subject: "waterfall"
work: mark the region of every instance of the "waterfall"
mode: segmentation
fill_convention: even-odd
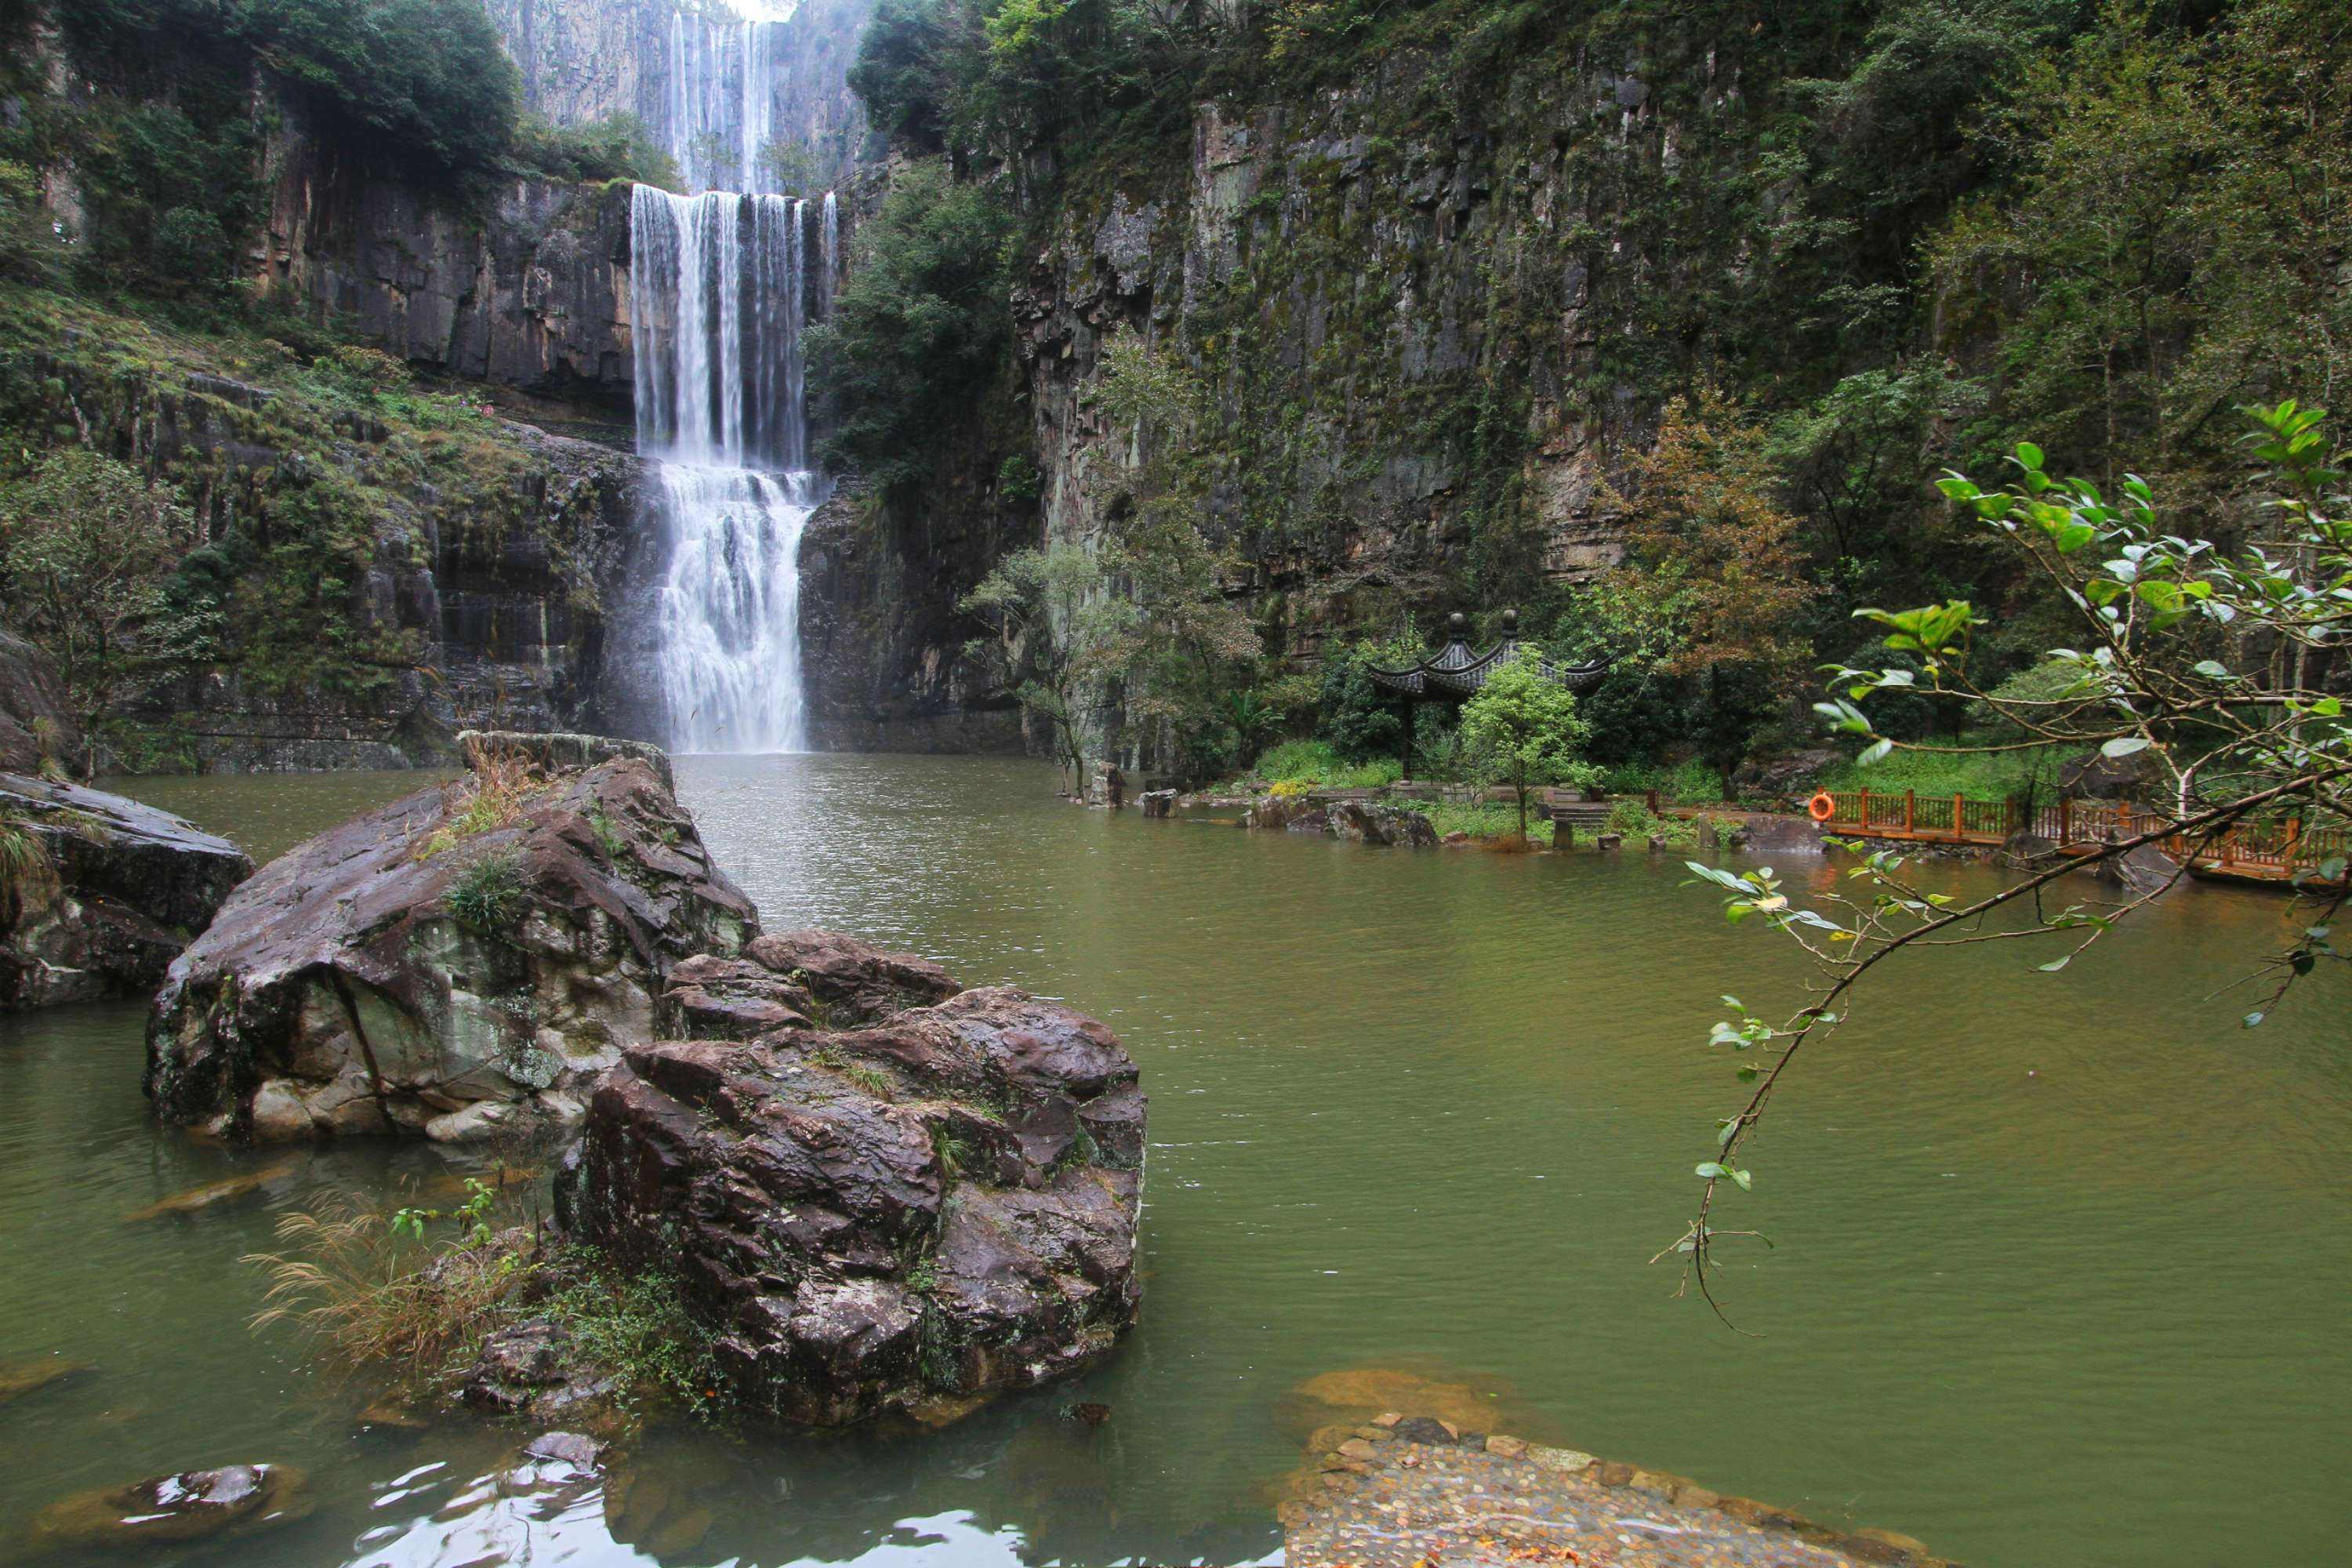
[[[656,461],[656,494],[668,556],[658,595],[659,670],[673,750],[751,752],[803,750],[806,744],[798,630],[798,547],[808,515],[823,499],[822,480],[810,470],[801,340],[810,290],[810,201],[718,192],[686,196],[639,184],[631,204],[631,306],[635,327],[637,449]],[[819,290],[829,288],[836,241],[828,196],[818,226]]]
[[[779,31],[797,12],[797,0],[730,0],[730,4],[677,5],[671,14],[668,31],[666,144],[689,190],[773,194],[785,172],[762,167],[761,155],[774,136]]]

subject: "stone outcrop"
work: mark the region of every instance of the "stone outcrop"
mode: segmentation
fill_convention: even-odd
[[[505,186],[486,214],[457,210],[445,198],[389,179],[300,130],[298,117],[272,145],[269,162],[269,217],[252,260],[259,284],[292,292],[350,320],[362,338],[422,369],[625,413],[632,391],[628,186],[520,182]]]
[[[997,557],[1024,542],[1021,520],[989,494],[959,492],[926,508],[919,523],[909,523],[889,507],[875,507],[854,484],[837,490],[806,522],[800,550],[803,671],[813,739],[824,749],[953,752],[1020,752],[1025,742],[1017,701],[965,647],[976,627],[956,609],[959,598],[979,582]]]
[[[1335,837],[1379,846],[1433,847],[1439,839],[1431,822],[1425,815],[1407,808],[1370,802],[1343,800],[1333,803],[1327,812],[1328,831]]]
[[[706,1038],[631,1045],[594,1094],[582,1146],[558,1184],[559,1218],[626,1267],[656,1267],[678,1279],[694,1311],[713,1328],[713,1352],[735,1398],[755,1411],[797,1422],[835,1426],[887,1409],[971,1399],[1075,1372],[1106,1352],[1138,1311],[1133,1235],[1144,1149],[1144,1104],[1134,1065],[1109,1029],[1063,1006],[1007,987],[957,991],[938,966],[825,933],[798,932],[751,943],[748,962],[803,988],[841,1029],[793,1020],[748,1042]]]
[[[271,864],[237,891],[205,934],[173,963],[149,1022],[147,1089],[160,1115],[238,1137],[276,1142],[335,1134],[420,1132],[452,1142],[480,1136],[520,1117],[577,1119],[581,1087],[653,1032],[656,1005],[672,967],[695,954],[733,956],[758,930],[755,910],[703,849],[691,819],[648,762],[626,755],[549,777],[486,750],[470,776],[425,790],[320,836]]]
[[[46,651],[0,627],[0,772],[36,774],[73,765],[81,756],[81,739],[79,727],[72,718],[55,664]]]
[[[163,978],[168,965],[252,870],[251,861],[233,845],[182,819],[121,796],[48,780],[0,773],[0,1012],[148,992]]]
[[[1326,800],[1305,795],[1283,796],[1271,795],[1253,800],[1242,822],[1250,830],[1323,835],[1349,841],[1381,846],[1433,847],[1439,837],[1426,815],[1382,802],[1348,798]]]

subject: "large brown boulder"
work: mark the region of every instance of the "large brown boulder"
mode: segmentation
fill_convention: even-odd
[[[691,820],[652,763],[628,754],[551,773],[477,749],[477,771],[337,827],[278,858],[245,884],[171,970],[149,1021],[147,1089],[160,1115],[240,1137],[278,1141],[331,1134],[417,1132],[452,1141],[481,1136],[523,1115],[576,1120],[586,1083],[617,1059],[622,1045],[653,1037],[657,1003],[674,966],[694,954],[734,955],[758,930],[753,906],[708,857]]]
[[[630,1266],[671,1273],[714,1335],[714,1352],[736,1399],[755,1411],[793,1421],[838,1425],[885,1410],[1025,1386],[1081,1368],[1106,1352],[1137,1315],[1134,1235],[1143,1151],[1144,1105],[1132,1060],[1108,1028],[1067,1008],[1008,987],[962,991],[928,1006],[898,1006],[868,1026],[844,1032],[795,1024],[749,1042],[704,1039],[633,1045],[594,1093],[582,1145],[558,1184],[559,1216],[573,1233]],[[824,949],[873,980],[881,971],[929,977],[937,967],[828,937]],[[804,957],[821,933],[793,933]]]
[[[174,956],[202,930],[253,866],[241,850],[178,817],[121,796],[40,778],[0,773],[0,1012],[153,991]]]

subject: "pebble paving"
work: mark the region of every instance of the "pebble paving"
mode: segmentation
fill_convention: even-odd
[[[1752,1500],[1722,1497],[1696,1484],[1569,1450],[1464,1433],[1433,1420],[1383,1415],[1312,1456],[1282,1510],[1287,1529],[1286,1561],[1295,1568],[1482,1568],[1499,1564],[1553,1563],[1643,1568],[1951,1568],[1909,1539],[1878,1531],[1839,1532]]]

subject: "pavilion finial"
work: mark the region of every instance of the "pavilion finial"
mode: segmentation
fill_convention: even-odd
[[[1517,630],[1517,615],[1515,608],[1507,608],[1502,612],[1500,624],[1503,634],[1506,637],[1516,637]]]
[[[1456,611],[1450,615],[1447,621],[1447,630],[1450,637],[1460,639],[1465,637],[1468,624],[1466,616],[1462,612]]]

